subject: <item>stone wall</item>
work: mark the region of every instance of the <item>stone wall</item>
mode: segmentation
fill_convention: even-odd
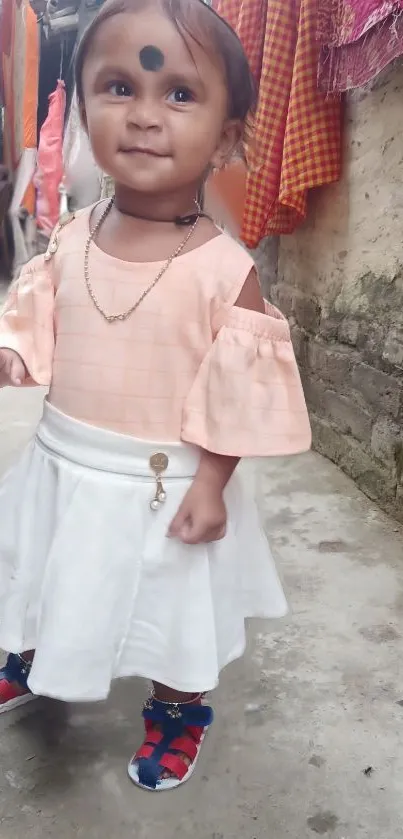
[[[378,501],[382,507],[403,521],[403,138],[403,69],[401,65],[391,69],[367,89],[350,94],[346,104],[344,177],[341,183],[312,195],[308,223],[294,235],[280,239],[277,277],[270,266],[271,285],[270,296],[291,319],[294,340],[311,414],[316,449],[340,465],[369,497]]]

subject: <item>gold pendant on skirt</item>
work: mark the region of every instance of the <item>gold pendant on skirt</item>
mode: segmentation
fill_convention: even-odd
[[[150,503],[150,510],[157,511],[161,505],[166,501],[166,493],[162,481],[162,476],[168,468],[169,460],[166,454],[162,453],[156,453],[150,457],[149,465],[155,476],[156,486],[155,494]]]

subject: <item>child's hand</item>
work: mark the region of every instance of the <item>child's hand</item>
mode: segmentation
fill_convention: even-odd
[[[18,353],[10,349],[0,349],[0,387],[11,386],[15,386],[17,387],[23,384],[27,376],[27,371],[24,363]]]
[[[211,542],[222,539],[226,535],[227,513],[222,492],[213,485],[200,481],[196,478],[184,499],[168,531],[168,536],[178,539],[186,544],[192,545]]]

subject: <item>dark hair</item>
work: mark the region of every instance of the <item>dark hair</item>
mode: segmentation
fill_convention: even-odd
[[[229,111],[228,115],[230,119],[237,119],[246,126],[249,115],[254,112],[256,104],[256,86],[240,40],[234,31],[215,11],[202,0],[107,0],[87,28],[78,46],[75,63],[75,77],[78,101],[83,103],[84,97],[82,79],[84,64],[92,41],[96,32],[103,22],[118,14],[130,11],[139,11],[151,2],[157,2],[183,37],[187,35],[208,52],[220,57],[223,65],[228,92]]]

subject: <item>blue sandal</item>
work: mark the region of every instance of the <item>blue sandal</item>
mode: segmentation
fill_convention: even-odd
[[[207,731],[213,720],[213,708],[201,705],[202,693],[189,702],[183,703],[168,703],[157,700],[153,694],[144,705],[143,716],[145,722],[146,736],[143,744],[129,763],[128,774],[134,784],[144,789],[152,791],[161,791],[173,789],[185,783],[193,774]],[[161,778],[165,771],[172,773],[171,777]],[[189,766],[180,755],[186,755],[190,762]]]
[[[31,668],[31,663],[26,661],[23,656],[9,653],[5,666],[0,670],[0,714],[12,710],[29,702],[36,698],[29,689],[27,682]],[[18,684],[19,690],[15,689]]]

